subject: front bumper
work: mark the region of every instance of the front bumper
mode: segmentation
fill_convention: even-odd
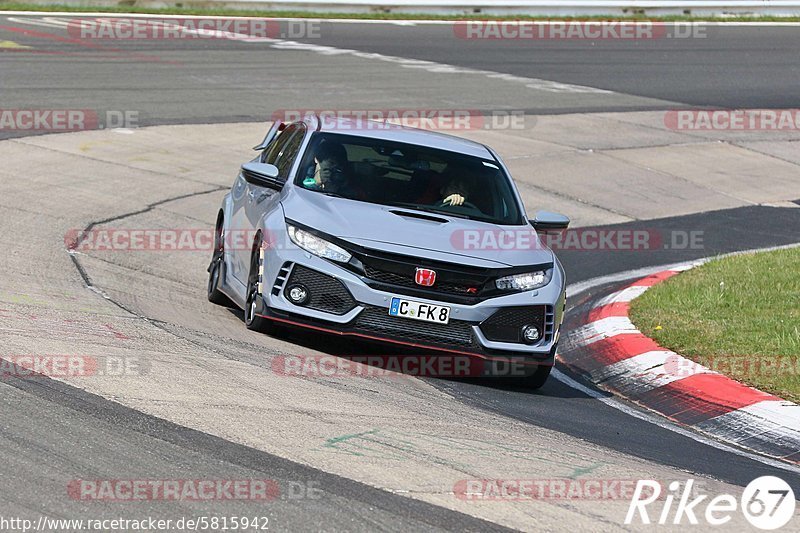
[[[261,288],[263,300],[257,314],[277,321],[335,334],[356,336],[376,341],[394,343],[416,348],[444,351],[486,358],[519,358],[539,364],[552,364],[563,318],[564,301],[563,276],[559,268],[550,284],[538,290],[510,294],[467,305],[379,290],[367,285],[367,280],[328,261],[298,249],[267,252]],[[449,324],[437,324],[388,315],[388,309],[393,296],[452,308]],[[535,344],[526,344],[513,339],[523,323],[532,323],[541,329],[542,339]],[[288,288],[298,283],[307,287],[312,296],[304,305],[296,305],[285,296]]]

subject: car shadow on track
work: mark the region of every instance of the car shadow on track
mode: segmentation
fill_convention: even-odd
[[[299,347],[343,359],[337,366],[341,377],[359,375],[366,377],[382,377],[399,374],[419,378],[442,390],[453,392],[457,389],[464,393],[487,389],[502,392],[559,398],[589,398],[585,394],[551,377],[540,389],[530,389],[520,379],[506,375],[495,377],[476,376],[476,370],[480,373],[484,362],[478,358],[441,351],[419,349],[371,341],[354,337],[308,330],[300,327],[282,325],[271,337],[294,344]],[[307,371],[314,372],[323,361],[318,359],[314,365],[313,356],[301,356],[312,363]],[[243,321],[245,313],[238,309],[228,308],[230,312]],[[324,374],[328,377],[336,377],[336,372],[329,371]],[[336,366],[327,359],[325,364],[331,367]],[[359,370],[361,364],[371,368]]]
[[[555,379],[552,375],[540,389],[531,389],[515,383],[507,378],[441,378],[434,384],[437,388],[450,390],[457,389],[462,392],[467,388],[476,389],[490,389],[496,392],[514,394],[521,394],[529,396],[565,399],[591,399],[588,395]]]

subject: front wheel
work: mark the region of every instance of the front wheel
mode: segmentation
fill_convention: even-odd
[[[224,250],[224,237],[222,223],[220,222],[215,232],[214,249],[211,262],[208,268],[209,277],[207,287],[207,299],[212,303],[227,307],[234,307],[233,302],[223,293],[219,289],[221,282],[225,275]]]
[[[261,266],[260,242],[257,242],[254,246],[248,278],[247,291],[247,295],[244,312],[244,321],[247,329],[264,333],[271,334],[276,332],[277,328],[273,321],[257,315],[259,308],[259,298],[263,297],[258,293],[259,275],[260,266]]]
[[[535,390],[541,388],[546,382],[552,370],[553,366],[548,366],[540,365],[533,373],[523,378],[521,384],[524,388]]]
[[[552,346],[549,356],[552,363],[549,365],[537,365],[536,370],[518,379],[520,387],[531,390],[536,390],[541,388],[547,381],[555,365],[555,361],[557,350],[557,343]]]

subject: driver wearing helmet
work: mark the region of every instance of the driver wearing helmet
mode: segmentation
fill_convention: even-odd
[[[303,186],[309,189],[332,193],[347,197],[354,197],[355,191],[349,182],[348,171],[349,166],[346,149],[341,145],[332,141],[323,142],[317,147],[314,157],[314,165],[309,170],[307,176],[303,181]]]

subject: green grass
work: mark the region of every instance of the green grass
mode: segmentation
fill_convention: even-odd
[[[290,11],[196,7],[175,7],[157,8],[139,7],[132,5],[124,5],[100,7],[65,5],[41,5],[0,1],[0,11],[72,12],[139,13],[170,15],[242,16],[285,18],[367,19],[374,20],[472,20],[624,20],[687,21],[746,22],[751,21],[755,22],[776,21],[787,22],[800,21],[800,17],[750,16],[732,17],[713,17],[685,15],[649,16],[645,13],[634,13],[624,16],[613,15],[574,17],[558,17],[531,15],[491,16],[479,13],[460,15],[411,14],[386,12],[362,13],[317,13],[301,11]]]
[[[800,401],[800,247],[777,251],[733,256],[715,260],[669,279],[649,290],[632,303],[630,317],[637,327],[664,347],[757,388],[796,402]]]

